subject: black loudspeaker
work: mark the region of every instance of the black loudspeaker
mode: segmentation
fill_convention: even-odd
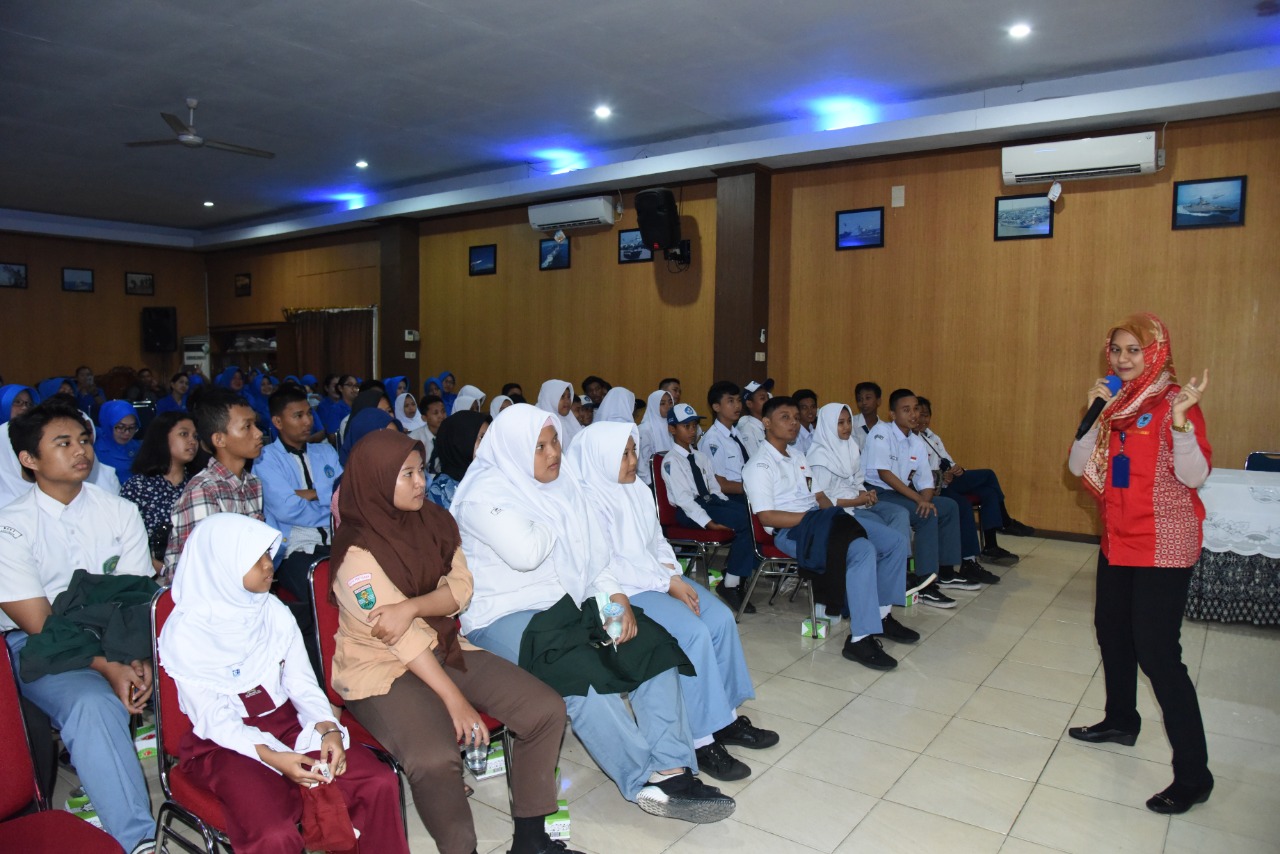
[[[681,241],[679,217],[674,194],[669,188],[655,188],[641,191],[636,194],[634,203],[642,239],[650,250],[665,250],[677,248]]]
[[[142,309],[141,321],[142,339],[142,348],[145,353],[162,353],[175,352],[178,347],[176,307],[149,307]]]

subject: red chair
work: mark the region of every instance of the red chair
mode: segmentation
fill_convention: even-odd
[[[309,570],[308,578],[311,589],[314,623],[324,674],[324,689],[331,704],[340,711],[340,722],[348,728],[352,744],[361,743],[397,771],[400,783],[402,813],[405,809],[404,784],[405,772],[398,762],[354,716],[345,706],[345,700],[332,688],[332,663],[336,648],[336,637],[339,625],[339,608],[329,600],[332,578],[330,562],[328,557],[316,561]],[[511,815],[514,815],[514,799],[511,781],[512,748],[513,744],[511,733],[500,721],[482,712],[485,724],[491,734],[501,733],[506,763],[506,778]]]
[[[168,840],[191,853],[202,850],[170,827],[175,818],[200,834],[206,854],[217,854],[218,843],[230,851],[230,843],[224,832],[226,826],[225,809],[221,801],[200,783],[199,779],[185,772],[179,764],[178,753],[182,738],[193,729],[191,722],[180,708],[176,683],[159,664],[158,640],[164,624],[174,609],[171,591],[166,587],[158,591],[152,601],[151,616],[155,708],[159,773],[165,799],[157,814],[156,849],[161,849]]]
[[[9,770],[0,775],[0,852],[22,852],[26,854],[61,854],[68,851],[87,854],[122,854],[123,849],[110,835],[64,810],[50,809],[38,787],[28,738],[22,715],[18,689],[7,645],[0,634],[0,740]]]
[[[753,545],[758,564],[753,572],[742,599],[743,604],[736,616],[739,622],[743,610],[750,599],[760,578],[774,578],[774,587],[769,599],[771,605],[783,581],[788,578],[796,579],[797,586],[805,586],[810,602],[811,619],[816,626],[817,614],[811,573],[800,570],[794,559],[783,552],[774,545],[773,536],[767,532],[756,514],[747,504],[752,527]]]
[[[711,530],[695,527],[685,527],[679,524],[674,506],[670,503],[665,482],[660,471],[666,453],[653,454],[650,462],[655,498],[660,524],[665,538],[679,554],[690,558],[689,572],[700,562],[705,572],[713,555],[720,547],[734,541],[734,532],[726,530]]]

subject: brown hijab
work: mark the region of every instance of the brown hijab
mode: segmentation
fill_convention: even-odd
[[[411,453],[425,454],[423,444],[397,432],[377,431],[365,437],[351,450],[338,500],[342,524],[336,531],[331,558],[335,567],[340,566],[348,549],[355,545],[370,552],[392,583],[409,599],[435,590],[452,565],[452,560],[461,542],[458,528],[451,514],[427,500],[419,511],[403,511],[394,506],[394,491],[397,477]],[[457,623],[451,616],[426,617],[427,624],[436,632],[445,663],[459,670],[466,670],[457,640]]]

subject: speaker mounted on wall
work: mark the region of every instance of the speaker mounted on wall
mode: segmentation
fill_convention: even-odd
[[[687,269],[690,259],[690,241],[682,240],[678,210],[674,193],[668,188],[653,188],[640,191],[636,194],[634,202],[642,240],[647,248],[655,252],[662,249],[665,260],[676,261],[680,270]]]
[[[176,307],[148,307],[142,309],[141,318],[142,346],[143,351],[149,353],[166,353],[175,352],[178,348]]]

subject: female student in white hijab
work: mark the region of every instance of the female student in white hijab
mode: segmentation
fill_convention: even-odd
[[[405,433],[410,433],[414,430],[427,426],[418,408],[416,398],[410,393],[406,392],[400,394],[395,398],[394,415],[402,426]]]
[[[672,437],[668,428],[667,415],[674,403],[672,396],[668,391],[659,389],[648,396],[644,417],[640,423],[638,435],[638,458],[639,462],[638,475],[644,483],[652,486],[652,472],[651,459],[654,454],[670,451],[673,445]]]
[[[557,422],[556,427],[558,438],[562,449],[568,449],[575,435],[583,429],[572,413],[573,385],[563,380],[553,379],[543,383],[540,389],[536,405],[538,409],[553,414]]]
[[[607,392],[593,415],[591,423],[610,422],[635,425],[636,399],[634,393],[623,387],[614,387]]]
[[[486,395],[483,391],[472,385],[465,385],[457,394],[451,412],[457,412],[473,410],[482,411]]]
[[[745,778],[752,770],[727,752],[725,744],[757,749],[772,747],[779,741],[776,733],[752,726],[749,719],[736,713],[738,705],[755,696],[732,611],[703,587],[683,577],[678,561],[662,534],[652,492],[637,480],[639,430],[633,425],[602,423],[586,427],[567,455],[608,540],[611,552],[610,570],[629,599],[675,636],[695,667],[697,676],[679,678],[701,772],[725,782]]]
[[[180,762],[224,803],[228,834],[235,852],[301,851],[304,837],[296,826],[303,816],[301,787],[335,783],[365,851],[409,852],[399,809],[399,790],[395,773],[361,746],[350,749],[349,733],[336,722],[324,692],[318,687],[296,622],[286,607],[269,592],[273,576],[272,556],[280,545],[280,533],[263,523],[236,513],[218,513],[198,522],[184,546],[172,590],[175,607],[159,637],[160,664],[176,682],[181,709],[192,720],[194,737],[180,746]],[[327,762],[328,776],[315,765]]]
[[[449,509],[458,522],[475,586],[471,604],[461,616],[463,630],[472,643],[518,664],[530,622],[544,611],[562,608],[567,597],[575,611],[594,596],[623,605],[623,626],[614,655],[625,655],[624,644],[637,643],[639,650],[665,632],[651,621],[637,617],[609,568],[610,548],[575,477],[565,470],[557,435],[558,417],[526,404],[515,404],[500,413],[491,426]],[[690,769],[697,763],[675,665],[630,688],[630,710],[612,687],[598,693],[594,683],[564,697],[573,730],[624,797],[652,814],[699,822],[717,821],[733,813],[734,800],[701,783]]]
[[[494,398],[489,407],[489,413],[491,417],[496,418],[501,411],[514,403],[511,397],[504,394]]]

